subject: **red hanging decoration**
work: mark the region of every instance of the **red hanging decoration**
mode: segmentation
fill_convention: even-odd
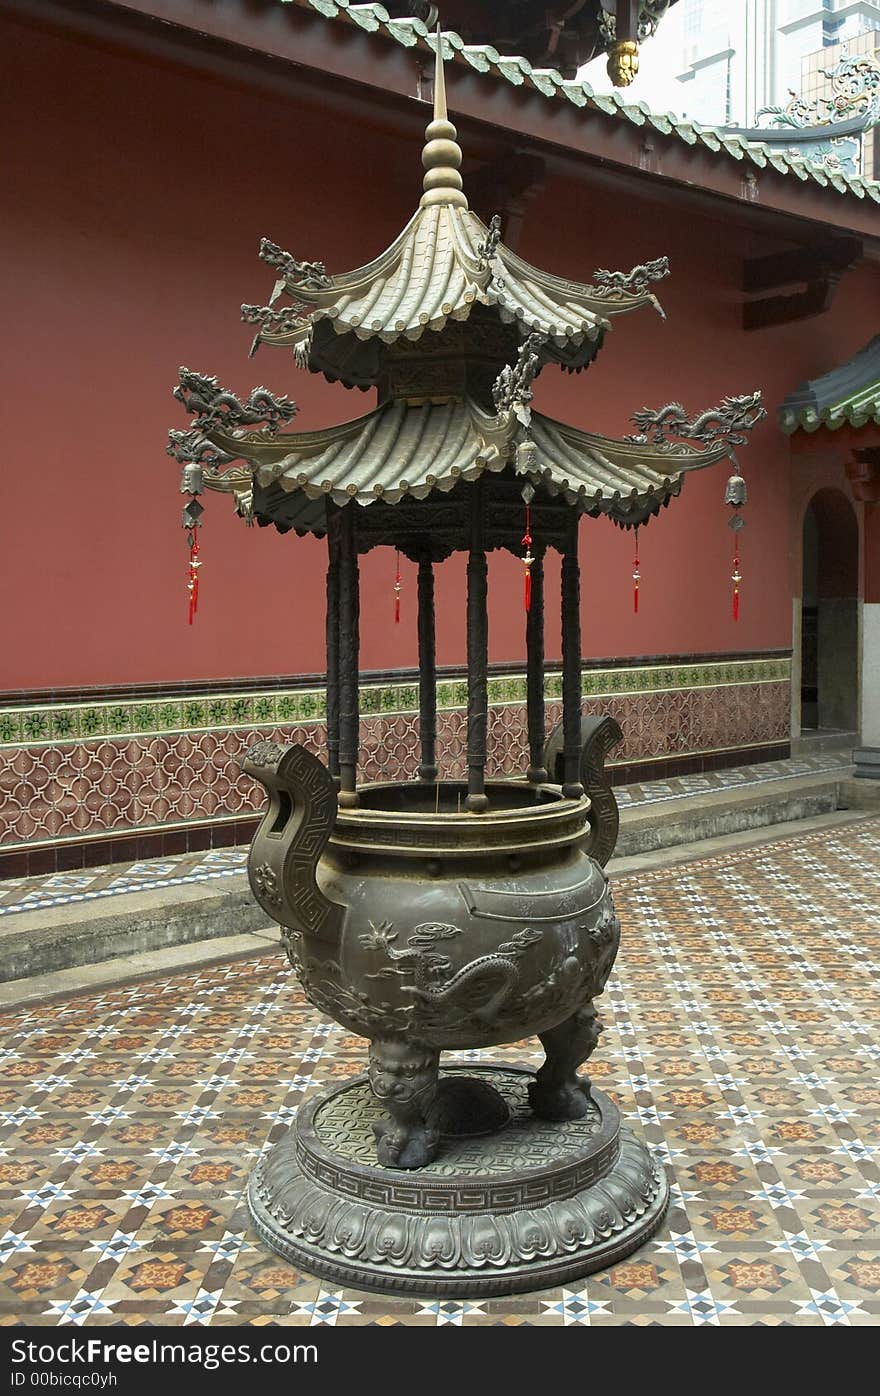
[[[740,571],[739,544],[739,535],[745,523],[739,511],[747,503],[747,489],[745,479],[738,473],[738,469],[735,465],[735,473],[728,479],[725,494],[725,501],[733,511],[728,525],[734,532],[734,548],[733,571],[731,577],[733,584],[732,615],[735,622],[740,618],[740,583],[743,577]]]
[[[738,536],[735,535],[733,570],[731,579],[734,587],[733,591],[732,610],[733,620],[738,622],[740,615],[740,589],[739,585],[743,578],[740,570],[739,547]]]
[[[197,525],[194,525],[188,535],[188,539],[190,550],[188,586],[189,598],[189,624],[193,625],[193,620],[198,608],[198,598],[199,584],[198,569],[202,565],[199,559],[200,548],[197,533]]]
[[[638,613],[639,609],[639,591],[641,576],[640,570],[639,547],[639,529],[637,525],[635,528],[635,555],[633,565],[633,571],[632,575],[634,587],[633,596],[633,609],[634,613]]]
[[[394,586],[395,598],[395,624],[400,624],[401,597],[402,585],[400,566],[400,554],[399,549],[396,552],[396,574]]]
[[[530,530],[530,504],[526,503],[526,514],[525,533],[521,541],[526,550],[525,555],[522,560],[525,568],[524,591],[524,609],[528,614],[531,604],[531,567],[535,559],[531,553],[532,536]]]

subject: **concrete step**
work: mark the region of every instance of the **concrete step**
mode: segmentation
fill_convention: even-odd
[[[859,744],[859,736],[858,732],[833,729],[816,728],[818,729],[803,729],[798,737],[792,739],[791,746],[792,758],[834,749],[845,752],[848,760],[853,748]]]
[[[121,894],[106,899],[20,912],[0,918],[0,983],[143,954],[172,947],[268,931],[266,915],[254,901],[244,872],[224,878],[221,885],[211,882]],[[272,927],[273,937],[277,937],[277,927]]]
[[[844,789],[853,784],[849,767],[843,769],[751,783],[660,800],[622,810],[615,857],[623,857],[827,814],[843,807]]]

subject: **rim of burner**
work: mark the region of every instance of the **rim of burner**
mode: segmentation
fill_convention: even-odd
[[[524,781],[489,780],[485,787],[491,803],[492,793],[522,790],[543,802],[509,808],[489,809],[478,814],[466,810],[437,812],[433,809],[374,809],[363,803],[354,808],[339,808],[327,850],[384,852],[396,856],[430,856],[431,852],[478,856],[490,853],[535,853],[567,848],[581,841],[587,831],[591,802],[586,794],[576,798],[563,796],[558,785],[531,785]],[[357,787],[362,801],[382,792],[420,790],[429,799],[436,782],[409,781],[405,782],[377,782]],[[466,781],[439,781],[440,788],[467,793]]]

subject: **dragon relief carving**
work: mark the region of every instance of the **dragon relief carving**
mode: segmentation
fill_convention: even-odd
[[[623,294],[642,295],[649,293],[651,283],[663,279],[669,272],[669,261],[667,255],[636,266],[628,272],[614,271],[599,269],[594,273],[593,288],[596,294],[601,297]]]
[[[394,1031],[404,1034],[411,1028],[414,1014],[414,1004],[394,1006],[388,1003],[375,1002],[366,994],[344,983],[341,966],[336,959],[319,960],[306,954],[303,934],[290,926],[281,926],[281,946],[308,999],[319,1012],[329,1015],[332,1019],[349,1023],[364,1036],[369,1038]]]
[[[398,935],[387,921],[358,937],[363,948],[383,953],[390,962],[365,978],[370,980],[399,979],[401,991],[413,996],[416,1020],[434,1023],[453,1012],[458,1023],[465,1016],[484,1026],[495,1021],[501,1008],[511,996],[519,979],[519,960],[528,948],[542,939],[541,932],[530,928],[518,931],[493,953],[481,955],[453,973],[450,958],[437,948],[438,943],[461,936],[463,932],[457,927],[436,923],[422,923],[408,936],[406,949],[397,949],[394,944]]]
[[[289,422],[298,410],[297,403],[284,396],[277,396],[263,386],[254,387],[244,403],[234,393],[221,387],[217,378],[203,375],[182,366],[179,371],[179,385],[173,389],[173,395],[195,419],[195,428],[203,433],[216,429],[227,431],[242,427],[262,425],[268,433],[273,434],[282,422]]]
[[[669,437],[698,442],[706,450],[723,444],[742,445],[747,441],[746,434],[768,415],[762,404],[761,390],[749,394],[725,397],[719,406],[708,409],[690,419],[685,408],[678,402],[669,403],[656,410],[644,408],[633,414],[631,419],[640,430],[624,439],[641,444],[647,444],[650,438],[652,445],[669,448],[675,446]]]

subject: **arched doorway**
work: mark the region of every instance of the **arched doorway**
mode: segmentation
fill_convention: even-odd
[[[858,668],[859,652],[858,567],[859,534],[857,517],[847,496],[835,488],[819,489],[806,508],[803,524],[803,576],[801,633],[801,731],[855,733],[858,728]]]

